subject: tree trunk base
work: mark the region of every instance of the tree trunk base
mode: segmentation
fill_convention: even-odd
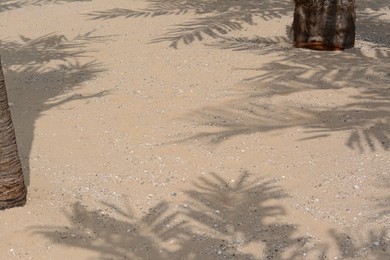
[[[293,25],[294,37],[294,46],[300,48],[307,48],[317,50],[343,50],[354,46],[355,38],[355,22],[356,18],[355,9],[355,0],[295,0],[295,5]]]
[[[17,147],[15,134],[10,112],[2,67],[0,62],[0,210],[19,206],[23,206],[26,202],[26,198],[27,190],[24,183],[24,178]]]

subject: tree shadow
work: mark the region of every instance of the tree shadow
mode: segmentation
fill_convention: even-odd
[[[265,0],[259,1],[254,0],[246,1],[228,0],[206,1],[170,0],[166,1],[158,0],[147,0],[148,7],[138,10],[134,10],[122,8],[114,8],[107,10],[91,12],[84,15],[91,20],[105,20],[117,18],[150,18],[162,16],[173,16],[189,14],[197,16],[191,20],[175,25],[161,36],[154,39],[151,43],[166,42],[170,42],[170,46],[177,49],[180,43],[188,45],[196,41],[202,41],[207,37],[217,39],[222,39],[227,36],[229,32],[242,30],[245,25],[255,25],[255,17],[268,21],[288,15],[292,17],[293,3],[288,1],[269,1]],[[357,31],[363,27],[369,27],[368,34],[370,35],[365,35],[364,40],[379,43],[388,43],[386,33],[389,23],[380,18],[385,14],[383,10],[389,5],[386,1],[377,1],[373,2],[366,0],[358,2],[358,12]],[[385,32],[381,34],[374,32]],[[369,13],[367,10],[374,11]]]
[[[181,196],[185,196],[184,200],[161,201],[146,211],[138,218],[132,209],[131,200],[126,198],[122,206],[101,202],[101,209],[94,210],[81,202],[75,202],[71,211],[65,214],[71,224],[64,226],[36,226],[29,228],[33,235],[42,235],[53,243],[63,246],[91,251],[101,259],[123,258],[138,259],[279,259],[328,259],[334,253],[343,259],[348,258],[386,259],[390,252],[387,229],[364,232],[353,230],[338,230],[330,229],[328,233],[330,241],[326,243],[307,235],[301,236],[299,226],[293,223],[285,223],[284,219],[288,217],[285,210],[277,201],[288,196],[281,188],[272,181],[264,179],[255,179],[247,172],[243,172],[235,182],[226,180],[217,174],[210,173],[196,180],[192,189],[184,191]]]
[[[11,10],[20,8],[22,7],[22,3],[19,2],[21,1],[9,0],[3,0],[0,4],[0,13],[2,12]]]
[[[278,219],[286,214],[285,210],[277,204],[277,200],[287,196],[276,184],[267,180],[253,179],[249,173],[245,172],[233,183],[225,180],[213,172],[195,182],[193,189],[184,192],[186,199],[177,205],[163,201],[151,208],[140,218],[135,218],[130,205],[125,205],[125,209],[121,209],[114,205],[103,203],[107,211],[92,210],[79,202],[74,204],[72,212],[67,212],[71,226],[55,226],[51,227],[41,226],[32,227],[34,234],[43,235],[55,243],[75,248],[91,250],[98,254],[101,259],[125,257],[133,259],[300,259],[303,251],[308,250],[305,245],[309,237],[294,237],[297,228],[292,224],[285,223]]]
[[[389,229],[384,228],[380,230],[372,230],[368,232],[359,236],[355,236],[351,235],[351,233],[339,231],[333,229],[329,230],[329,233],[336,243],[341,259],[353,259],[357,258],[362,259],[363,256],[366,259],[388,259],[390,255],[390,244],[388,240],[389,233]]]
[[[98,74],[105,71],[101,63],[94,60],[80,63],[81,58],[87,59],[89,55],[88,44],[95,42],[106,41],[107,37],[93,36],[93,31],[69,40],[63,35],[51,33],[32,40],[21,35],[19,41],[0,40],[0,49],[2,56],[3,66],[17,139],[27,186],[30,182],[29,169],[29,158],[34,135],[35,122],[47,110],[73,100],[97,97],[107,94],[106,92],[92,93],[88,95],[70,95],[70,91],[76,87],[95,78]]]
[[[232,93],[239,98],[226,104],[203,108],[184,116],[184,120],[193,122],[209,129],[180,140],[185,141],[196,139],[203,139],[212,143],[219,143],[226,139],[239,135],[267,132],[295,127],[304,127],[306,136],[301,141],[330,136],[334,132],[350,132],[345,145],[361,152],[368,150],[374,151],[378,149],[390,150],[390,78],[390,41],[383,39],[387,32],[384,28],[389,26],[389,21],[376,21],[374,16],[381,17],[371,13],[364,15],[363,11],[360,20],[361,27],[370,26],[374,23],[378,25],[370,31],[364,30],[358,31],[357,47],[343,52],[320,52],[293,48],[286,37],[275,37],[271,38],[257,37],[250,38],[240,37],[227,37],[221,38],[209,46],[236,51],[250,51],[260,56],[278,52],[278,58],[254,68],[234,68],[237,70],[250,72],[254,76],[246,78],[242,83],[240,89]],[[337,103],[335,96],[329,96],[328,102],[316,103],[315,98],[325,94],[333,95],[348,89],[351,93],[344,103]]]
[[[60,4],[74,2],[89,2],[93,0],[1,0],[0,7],[0,13],[5,11],[9,11],[22,8],[26,6],[36,5],[53,4]]]
[[[195,41],[202,41],[205,37],[220,38],[227,35],[229,32],[242,30],[245,25],[255,25],[254,19],[257,17],[266,20],[277,18],[290,14],[292,9],[292,4],[287,1],[259,1],[255,0],[243,1],[232,0],[216,1],[190,1],[170,0],[166,1],[158,0],[146,0],[150,4],[146,9],[136,10],[117,8],[101,11],[96,11],[85,15],[91,20],[106,20],[120,17],[127,18],[151,18],[161,16],[183,15],[188,13],[198,16],[191,20],[176,25],[161,36],[153,40],[152,43],[165,42],[170,42],[170,47],[177,48],[180,43],[189,44]]]
[[[378,198],[371,198],[372,203],[375,205],[378,210],[371,219],[374,221],[385,222],[390,220],[390,195],[389,195]],[[390,177],[386,176],[383,176],[380,180],[378,184],[375,188],[379,190],[383,189],[388,192],[386,193],[388,194],[390,190]]]
[[[214,42],[206,45],[215,48],[243,52],[250,51],[260,56],[278,52],[279,58],[255,68],[233,68],[258,74],[245,79],[244,84],[248,87],[236,94],[241,97],[227,105],[203,108],[187,115],[185,120],[192,120],[203,126],[211,126],[212,130],[199,133],[179,141],[194,139],[205,139],[215,144],[237,135],[265,132],[294,127],[304,127],[308,136],[301,139],[305,140],[330,136],[333,132],[348,131],[350,135],[344,143],[349,147],[360,151],[381,149],[390,150],[389,91],[387,87],[390,83],[389,74],[389,47],[388,34],[389,20],[384,16],[387,5],[386,1],[360,1],[357,13],[357,37],[356,48],[344,52],[330,53],[296,49],[292,47],[289,26],[285,31],[287,36],[265,37],[229,37],[229,32],[242,30],[245,25],[255,25],[254,18],[259,17],[265,20],[269,20],[292,14],[293,4],[286,1],[174,1],[148,0],[149,6],[143,10],[113,9],[85,14],[91,19],[111,19],[119,17],[132,18],[180,15],[190,13],[196,15],[194,19],[176,25],[161,37],[155,38],[152,43],[169,41],[171,47],[178,48],[179,43],[190,44],[196,41],[201,41],[206,37],[215,38]],[[272,99],[282,97],[295,99],[299,93],[320,93],[325,90],[340,90],[354,87],[358,91],[347,99],[351,100],[346,104],[311,105],[291,102],[285,105],[272,103]]]
[[[369,201],[376,209],[370,211],[370,216],[368,216],[367,221],[370,225],[363,225],[356,229],[331,229],[327,232],[336,244],[339,259],[389,259],[390,255],[390,229],[388,224],[390,215],[390,196],[386,196],[384,197],[372,197]],[[372,187],[374,189],[381,189],[390,190],[390,178],[384,174],[383,177],[379,179],[379,185]]]
[[[291,56],[275,62],[271,62],[253,70],[261,74],[246,80],[244,87],[234,94],[242,97],[225,104],[203,108],[183,116],[185,120],[210,129],[181,140],[202,139],[216,144],[228,138],[239,135],[266,132],[295,127],[303,127],[307,136],[300,140],[307,140],[315,138],[328,136],[335,132],[346,131],[350,134],[345,144],[352,149],[357,149],[362,152],[366,149],[374,151],[380,147],[386,151],[390,149],[390,88],[390,78],[388,72],[390,68],[390,64],[385,62],[389,54],[378,49],[377,58],[370,58],[358,52],[349,52],[334,54],[314,54],[291,49]],[[320,103],[314,101],[322,95],[336,95],[338,90],[352,89],[352,94],[346,97],[347,101],[343,103],[333,101],[334,97],[329,96],[330,100]]]

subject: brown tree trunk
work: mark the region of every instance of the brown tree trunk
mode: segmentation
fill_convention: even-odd
[[[355,0],[294,0],[295,4],[293,26],[295,47],[299,47],[320,50],[342,50],[346,48],[350,48],[354,46],[355,38],[355,22],[356,18],[355,9]]]
[[[18,153],[14,129],[11,118],[11,115],[8,103],[7,95],[2,67],[0,61],[0,210],[18,206],[22,206],[25,204],[27,191],[24,182],[24,178]]]

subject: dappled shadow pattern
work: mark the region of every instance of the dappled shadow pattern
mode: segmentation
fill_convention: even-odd
[[[181,42],[188,45],[195,41],[202,41],[206,37],[210,37],[215,39],[220,38],[225,35],[232,31],[237,30],[243,30],[243,23],[253,25],[254,23],[251,17],[245,13],[240,14],[240,18],[237,13],[222,13],[219,15],[215,15],[211,17],[203,17],[197,18],[192,21],[181,24],[176,25],[174,29],[170,30],[167,34],[161,37],[154,39],[151,43],[164,42],[171,42],[170,47],[177,48],[179,43]]]
[[[329,232],[329,233],[336,243],[341,259],[356,259],[354,258],[362,259],[362,257],[367,257],[367,259],[389,259],[390,255],[390,244],[388,238],[390,234],[390,230],[385,228],[381,230],[373,230],[369,232],[362,237],[357,237],[350,234],[346,232],[342,232],[332,229]]]
[[[63,226],[49,227],[43,226],[33,227],[34,232],[45,236],[56,243],[73,247],[92,250],[103,258],[111,258],[128,257],[132,259],[284,259],[299,259],[302,255],[307,238],[301,237],[292,238],[295,231],[295,225],[278,222],[278,217],[285,215],[285,211],[282,207],[277,205],[276,200],[286,196],[282,190],[270,181],[260,180],[248,180],[249,174],[244,172],[235,183],[223,179],[216,174],[212,173],[207,177],[202,178],[194,184],[195,188],[184,193],[189,198],[185,202],[175,206],[163,201],[148,210],[144,216],[138,219],[133,216],[130,206],[126,205],[124,210],[112,205],[104,204],[105,211],[89,210],[87,205],[76,203],[73,207],[73,211],[66,214],[71,223],[69,227]]]
[[[292,22],[292,13],[294,6],[292,1],[248,0],[250,1],[226,0],[207,1],[169,0],[165,1],[159,0],[146,0],[149,7],[139,10],[134,10],[122,8],[114,8],[107,10],[93,12],[85,14],[89,19],[98,20],[104,20],[118,18],[150,18],[162,16],[167,16],[191,14],[196,16],[192,19],[175,25],[165,33],[152,41],[153,43],[162,42],[170,42],[171,47],[178,48],[179,43],[190,44],[196,41],[201,41],[207,37],[218,39],[227,37],[229,32],[242,30],[247,25],[255,25],[255,17],[265,20],[270,20],[280,18],[283,16],[291,15]],[[359,29],[365,26],[370,26],[370,35],[366,35],[361,39],[378,43],[388,43],[388,37],[386,33],[389,23],[380,19],[384,14],[380,11],[384,8],[387,8],[388,4],[386,0],[371,2],[373,1],[363,0],[358,2],[357,31],[359,34]],[[377,12],[375,13],[365,12],[366,8]],[[384,32],[375,34],[379,31]],[[287,34],[292,33],[289,30]]]
[[[0,12],[8,11],[10,10],[17,9],[22,7],[23,3],[20,3],[20,1],[12,0],[3,0],[0,4]]]
[[[145,211],[141,217],[136,217],[129,202],[125,202],[124,207],[102,202],[101,209],[93,210],[81,202],[75,203],[71,211],[66,213],[70,226],[40,226],[30,227],[33,234],[46,236],[51,242],[69,247],[89,250],[103,259],[119,258],[142,259],[284,259],[301,259],[306,256],[312,259],[327,259],[332,255],[344,258],[374,257],[381,258],[389,255],[388,230],[373,230],[367,233],[360,232],[360,237],[354,232],[346,230],[328,230],[333,244],[323,243],[309,235],[299,236],[299,227],[282,221],[281,217],[286,215],[285,209],[279,205],[278,200],[288,195],[271,181],[252,178],[248,172],[244,172],[235,182],[228,181],[213,172],[200,178],[194,184],[194,188],[184,192],[185,200],[178,203],[162,201]]]
[[[378,203],[378,208],[380,208],[380,211],[378,215],[378,218],[385,218],[390,219],[390,196],[388,196],[381,199],[379,205]]]
[[[375,21],[370,13],[360,17],[360,27],[368,26],[373,23],[378,24],[374,32],[365,30],[358,31],[359,40],[357,48],[342,52],[328,53],[294,49],[285,37],[264,38],[260,37],[248,38],[225,37],[210,45],[216,48],[229,49],[233,51],[250,51],[260,56],[272,53],[279,52],[278,59],[264,64],[256,68],[234,68],[235,70],[246,71],[256,75],[245,79],[242,88],[234,94],[240,96],[235,101],[219,106],[206,107],[185,116],[185,120],[192,121],[196,124],[209,127],[210,131],[203,131],[182,140],[202,139],[214,143],[218,143],[228,138],[239,135],[266,132],[295,127],[303,127],[307,136],[300,140],[307,140],[322,137],[326,137],[337,131],[346,131],[350,134],[345,143],[349,147],[358,151],[382,149],[386,151],[390,150],[390,85],[390,44],[389,39],[384,40],[387,32],[383,26],[390,26],[388,21]],[[329,97],[328,102],[316,103],[313,98],[333,89],[333,94],[344,89],[353,89],[345,104],[336,103],[333,97]]]
[[[205,0],[207,1],[169,0],[165,1],[161,0],[146,0],[150,6],[142,10],[134,10],[117,8],[104,11],[97,11],[86,15],[93,19],[110,19],[120,17],[130,18],[145,17],[152,17],[162,15],[181,15],[191,13],[198,15],[217,13],[225,13],[237,11],[238,12],[246,12],[250,16],[258,16],[264,19],[269,20],[275,18],[279,18],[284,15],[288,14],[289,10],[284,7],[291,7],[291,4],[284,1],[256,1],[252,0],[246,1],[231,0],[221,1],[219,0],[215,1]]]
[[[205,240],[199,247],[214,253],[216,258],[220,255],[225,258],[234,259],[293,259],[302,254],[305,238],[299,237],[293,238],[293,234],[296,230],[293,224],[274,222],[279,217],[286,215],[285,209],[270,202],[288,195],[270,181],[249,180],[250,174],[245,171],[237,181],[232,184],[212,172],[211,177],[200,178],[194,185],[196,189],[185,192],[190,199],[187,205],[194,205],[184,213],[188,218],[206,228],[221,237],[214,241]],[[245,253],[245,247],[250,244],[254,244],[257,250],[261,249],[262,254]],[[194,259],[203,259],[202,253]],[[198,240],[202,240],[200,235]]]
[[[74,2],[89,2],[93,0],[1,0],[0,5],[0,13],[6,11],[8,11],[21,8],[27,6],[35,5],[54,4],[60,4]]]
[[[246,37],[220,37],[216,42],[206,45],[208,46],[223,49],[235,51],[249,51],[258,52],[260,49],[262,54],[279,52],[282,51],[289,51],[291,48],[291,42],[289,38],[284,36],[275,36],[273,37],[250,37],[252,38]]]
[[[205,37],[218,38],[224,36],[230,32],[243,29],[244,25],[255,25],[254,18],[258,17],[265,20],[269,20],[287,15],[290,13],[293,7],[289,1],[271,1],[265,0],[261,1],[255,0],[244,1],[230,0],[208,1],[192,1],[170,0],[166,1],[158,0],[146,0],[150,4],[147,8],[140,10],[134,10],[119,8],[115,8],[107,10],[92,12],[85,15],[91,19],[101,19],[103,20],[121,17],[128,18],[141,18],[162,16],[183,15],[189,13],[197,16],[191,20],[176,25],[166,33],[151,42],[170,42],[171,47],[177,48],[180,43],[189,44],[195,41],[202,41]]]
[[[26,176],[25,180],[27,185],[29,184],[29,173],[28,160],[33,139],[35,121],[41,116],[44,111],[72,100],[96,97],[106,94],[105,92],[94,93],[88,95],[66,94],[71,90],[85,82],[94,79],[97,75],[105,70],[101,63],[94,60],[82,62],[79,59],[88,59],[89,54],[88,45],[93,42],[101,42],[108,39],[105,37],[93,36],[93,31],[68,40],[65,36],[56,34],[49,34],[33,39],[21,36],[19,41],[14,41],[0,40],[0,50],[4,64],[3,66],[8,89],[9,99],[12,104],[12,111],[19,149],[22,159],[22,163],[25,167],[24,171]]]
[[[373,220],[380,221],[386,223],[390,221],[390,195],[389,195],[379,198],[373,198],[371,199],[374,204],[375,204],[378,211],[372,218]],[[384,179],[381,179],[381,182],[375,188],[379,189],[383,189],[387,191],[388,195],[390,191],[390,176],[386,175],[386,173],[383,174],[385,174]]]
[[[215,106],[203,108],[187,115],[184,119],[210,128],[210,131],[201,132],[184,140],[197,139],[203,139],[216,143],[237,135],[274,131],[280,129],[296,127],[303,127],[308,135],[307,139],[329,136],[332,132],[341,131],[347,131],[351,133],[346,143],[348,147],[362,151],[366,149],[374,150],[380,147],[385,150],[390,150],[390,78],[388,72],[390,68],[390,64],[385,62],[389,55],[388,51],[378,50],[376,58],[369,58],[358,51],[341,53],[331,55],[322,53],[314,55],[307,51],[293,50],[290,56],[276,62],[272,62],[253,70],[259,72],[258,76],[246,79],[245,88],[235,94],[243,97],[219,107]],[[316,104],[314,99],[310,102],[303,97],[315,97],[327,90],[340,90],[344,88],[354,88],[352,96],[347,97],[350,101],[342,104],[338,104],[330,100],[324,104]]]
[[[377,46],[385,47],[390,48],[390,38],[388,33],[388,29],[390,25],[390,19],[387,18],[388,1],[386,0],[371,1],[367,0],[362,0],[357,3],[358,7],[357,10],[356,33],[357,33],[356,38],[362,41],[368,42]]]

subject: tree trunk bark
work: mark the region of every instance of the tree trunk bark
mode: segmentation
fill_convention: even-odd
[[[25,204],[27,191],[24,183],[24,179],[20,159],[18,153],[14,129],[11,118],[11,115],[8,103],[7,95],[3,73],[0,60],[0,210],[18,206],[22,206]]]
[[[318,50],[341,50],[353,47],[355,40],[355,22],[356,18],[355,7],[355,0],[294,0],[295,5],[293,25],[294,37],[294,43],[295,47],[315,49]]]

